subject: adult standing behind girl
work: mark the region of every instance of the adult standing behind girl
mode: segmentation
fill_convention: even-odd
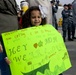
[[[5,49],[4,49],[2,40],[1,35],[2,33],[11,31],[16,30],[18,29],[18,25],[17,12],[17,5],[15,0],[0,0],[0,63],[1,75],[11,75],[10,69],[8,64],[6,62],[6,56],[7,56],[5,52]],[[3,51],[2,49],[3,47]],[[2,53],[1,54],[1,52],[2,52]]]

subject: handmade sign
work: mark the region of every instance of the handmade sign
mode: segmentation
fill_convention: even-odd
[[[71,63],[70,62],[68,53],[62,38],[61,34],[51,25],[47,24],[47,25],[35,27],[32,27],[24,29],[8,32],[2,34],[2,36],[4,44],[8,58],[11,62],[10,66],[12,75],[56,75],[60,74],[60,73],[65,71],[71,67]]]

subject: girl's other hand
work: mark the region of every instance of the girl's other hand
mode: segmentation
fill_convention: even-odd
[[[10,64],[10,60],[6,57],[5,56],[5,60],[8,65]]]
[[[0,46],[0,52],[3,52],[3,49],[1,43]]]

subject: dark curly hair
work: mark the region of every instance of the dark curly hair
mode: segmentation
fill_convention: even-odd
[[[23,28],[31,27],[32,26],[31,22],[31,18],[29,17],[31,17],[31,13],[33,10],[37,10],[40,11],[40,10],[38,6],[33,6],[31,7],[26,11],[22,17],[22,24]],[[46,18],[42,18],[42,20],[41,25],[45,25],[46,23]],[[42,12],[40,12],[40,13],[41,13]]]

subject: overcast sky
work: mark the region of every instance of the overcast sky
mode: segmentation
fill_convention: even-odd
[[[74,1],[72,0],[60,0],[60,2],[62,5],[65,4],[72,3]],[[21,0],[16,0],[18,5],[20,5],[20,1],[23,1]]]
[[[75,0],[60,0],[60,2],[62,5],[65,4],[71,3]]]

